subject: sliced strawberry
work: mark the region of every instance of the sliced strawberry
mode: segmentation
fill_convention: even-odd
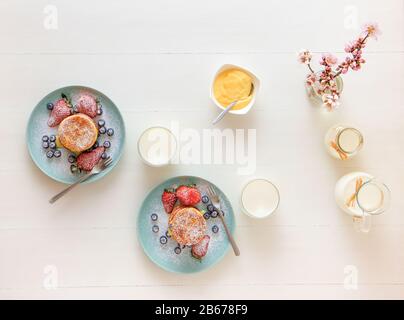
[[[170,214],[173,210],[177,200],[177,197],[174,191],[165,189],[162,195],[162,200],[163,206],[166,212],[166,213]]]
[[[82,94],[79,98],[76,106],[79,113],[82,113],[87,115],[92,118],[96,117],[97,113],[97,102],[95,98],[89,94]]]
[[[191,250],[193,257],[198,258],[196,259],[201,259],[206,256],[207,252],[208,252],[208,248],[210,240],[210,236],[209,235],[205,235],[200,242],[195,245],[192,246],[192,250]]]
[[[71,115],[71,109],[69,105],[66,101],[65,99],[60,99],[55,102],[49,118],[48,121],[48,126],[50,127],[54,127],[58,125],[66,118]]]
[[[178,188],[177,187],[176,193],[177,197],[182,205],[187,206],[194,206],[198,204],[201,200],[201,195],[198,189],[194,186],[187,186],[183,185]]]
[[[91,151],[82,153],[77,157],[77,166],[81,169],[85,171],[91,171],[97,164],[100,160],[105,148],[102,146]]]

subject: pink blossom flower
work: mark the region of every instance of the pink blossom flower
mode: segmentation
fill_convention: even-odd
[[[299,54],[299,61],[304,64],[307,64],[310,71],[310,73],[306,78],[307,85],[311,86],[313,91],[322,97],[323,105],[330,111],[338,107],[339,105],[340,94],[336,78],[342,74],[346,74],[350,70],[356,71],[361,69],[363,64],[366,62],[362,57],[364,48],[366,47],[368,38],[377,38],[381,33],[377,23],[365,25],[363,34],[354,41],[350,42],[345,46],[345,51],[349,54],[339,65],[337,57],[329,53],[323,55],[320,61],[320,65],[324,68],[316,74],[311,65],[312,55],[308,50],[302,50]]]
[[[348,44],[346,44],[345,48],[345,52],[348,53],[352,53],[355,49],[357,43],[353,41],[349,42]]]
[[[381,31],[378,24],[376,23],[368,23],[364,25],[363,29],[363,33],[366,37],[367,34],[368,36],[377,40],[379,35],[381,35]]]
[[[338,63],[338,58],[333,55],[329,53],[327,54],[323,55],[322,60],[322,64],[328,66],[332,66]]]
[[[325,94],[322,96],[323,104],[329,111],[331,111],[337,108],[340,104],[339,99],[339,95],[335,93],[330,93],[332,94]]]
[[[298,59],[300,62],[300,63],[308,65],[309,64],[310,64],[312,57],[312,55],[308,50],[304,49],[300,51],[298,55]]]
[[[350,64],[351,66],[352,61],[348,56],[345,61],[338,66],[337,70],[341,70],[342,75],[343,74],[346,74],[349,70]]]
[[[308,75],[306,79],[306,83],[311,86],[312,86],[317,82],[317,78],[316,74],[312,73]]]

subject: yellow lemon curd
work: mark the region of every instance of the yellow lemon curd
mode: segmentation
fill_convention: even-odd
[[[253,80],[251,76],[247,73],[240,69],[232,68],[223,71],[219,73],[214,82],[213,88],[214,96],[221,106],[226,107],[235,101],[239,100],[235,107],[232,108],[232,110],[239,110],[245,108],[251,101],[253,97],[251,93],[253,89]]]

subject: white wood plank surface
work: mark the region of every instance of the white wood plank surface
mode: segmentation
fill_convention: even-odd
[[[0,159],[0,299],[33,298],[47,299],[98,298],[127,299],[138,298],[261,299],[301,298],[404,299],[404,32],[404,0],[296,1],[223,0],[219,1],[162,0],[138,1],[52,1],[58,12],[58,30],[47,30],[42,26],[48,1],[0,0],[0,104],[2,153]],[[123,158],[111,175],[96,183],[81,188],[53,206],[48,205],[47,199],[62,187],[42,174],[30,160],[25,143],[25,130],[30,112],[40,99],[55,88],[73,84],[89,85],[105,93],[120,107],[127,126],[127,142]],[[171,275],[153,265],[143,253],[136,239],[135,220],[141,202],[152,187],[170,177],[185,174],[201,176],[216,183],[228,194],[236,213],[237,225],[236,237],[243,255],[239,259],[229,253],[221,263],[207,272],[191,276]],[[261,79],[263,85],[255,108],[245,117],[228,116],[218,127],[237,129],[257,128],[257,170],[252,176],[238,176],[234,165],[180,165],[159,169],[145,167],[137,155],[136,144],[139,134],[147,127],[178,122],[182,128],[194,128],[202,132],[217,113],[209,98],[209,86],[215,71],[226,62],[250,67]],[[371,41],[365,53],[368,63],[361,72],[346,75],[342,109],[326,115],[312,107],[306,97],[303,82],[306,70],[296,62],[296,52],[303,47],[319,52],[335,51],[341,55],[345,42],[356,36],[359,30],[345,27],[351,13],[357,13],[358,22],[378,21],[384,33],[378,42]],[[341,175],[358,170],[366,171],[381,178],[392,189],[392,206],[388,213],[375,219],[372,232],[366,235],[355,233],[349,217],[338,211],[333,196],[335,183]],[[281,205],[275,216],[262,222],[253,221],[241,214],[239,203],[241,188],[253,175],[267,177],[278,185],[281,193]],[[337,123],[355,124],[365,133],[365,148],[357,158],[343,163],[328,157],[323,145],[323,137],[328,128]],[[47,265],[58,269],[58,289],[46,290],[43,285]],[[346,266],[356,266],[358,273],[358,289],[350,290],[344,287]]]

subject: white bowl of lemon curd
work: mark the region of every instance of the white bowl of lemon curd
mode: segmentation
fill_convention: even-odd
[[[242,67],[230,64],[224,64],[217,72],[214,77],[213,83],[212,83],[210,96],[216,106],[223,110],[234,101],[239,100],[239,102],[228,113],[239,115],[243,115],[248,113],[254,105],[256,98],[256,96],[260,88],[260,80],[250,71]]]

